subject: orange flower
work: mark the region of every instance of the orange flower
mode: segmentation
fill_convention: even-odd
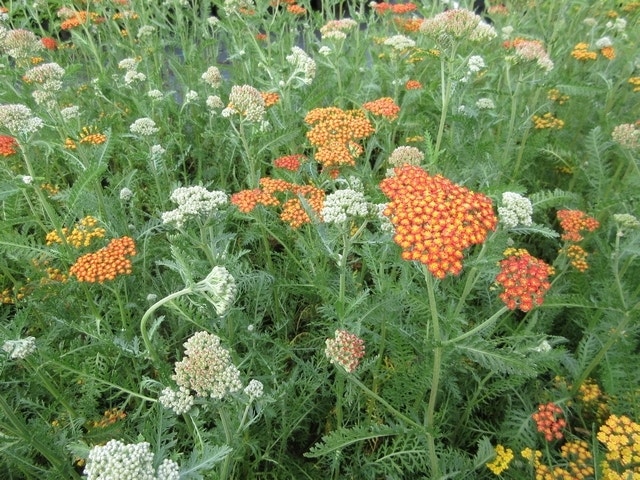
[[[589,267],[589,266],[586,260],[589,254],[580,246],[575,244],[571,244],[567,248],[559,250],[561,254],[566,254],[570,261],[571,265],[579,271],[582,272],[586,271]]]
[[[389,12],[396,14],[403,14],[411,12],[416,10],[417,8],[416,4],[412,3],[398,4],[394,4],[386,2],[382,2],[378,3],[373,3],[372,5],[377,14],[383,14]]]
[[[419,81],[415,80],[408,80],[405,85],[406,90],[417,90],[422,88],[423,87],[421,83]]]
[[[6,157],[15,154],[17,151],[18,143],[16,139],[10,136],[4,135],[0,135],[0,155]]]
[[[554,272],[553,268],[541,260],[530,255],[527,250],[510,248],[504,252],[505,258],[499,263],[500,271],[496,277],[496,281],[505,290],[498,296],[510,310],[520,309],[521,311],[526,312],[543,303],[545,294],[551,286],[548,277]]]
[[[394,120],[397,119],[400,108],[391,97],[384,97],[373,101],[367,102],[362,106],[365,110],[369,111],[375,115],[378,115],[386,118],[390,120]]]
[[[582,231],[594,232],[599,226],[599,222],[594,218],[587,215],[583,212],[579,210],[559,210],[557,213],[557,217],[564,232],[561,237],[564,240],[572,242],[579,242],[584,238],[581,234]]]
[[[296,171],[300,168],[301,164],[301,160],[305,159],[305,156],[301,154],[295,154],[293,155],[283,156],[275,159],[273,163],[274,167],[292,171]]]
[[[287,11],[295,15],[303,15],[307,12],[305,8],[297,4],[287,5]]]
[[[395,17],[394,22],[399,29],[409,33],[414,32],[418,32],[424,20],[420,18],[409,18]]]
[[[264,104],[265,108],[272,106],[279,102],[280,98],[279,94],[275,92],[261,92],[262,98],[263,96]]]
[[[267,34],[263,33],[256,33],[255,36],[256,40],[261,41],[266,41],[268,38]]]
[[[313,146],[319,147],[314,158],[325,167],[355,164],[355,158],[361,154],[364,149],[354,141],[369,137],[374,131],[373,127],[362,110],[344,110],[334,107],[312,109],[305,117],[305,122],[313,127],[307,133],[307,137]]]
[[[609,60],[613,60],[616,56],[616,54],[614,48],[610,46],[607,46],[600,49],[600,53],[606,58]]]
[[[457,275],[462,269],[463,251],[472,245],[483,243],[488,232],[496,228],[497,218],[493,212],[491,199],[482,194],[473,192],[448,180],[440,175],[431,176],[419,166],[404,165],[394,169],[395,176],[383,180],[380,184],[380,188],[385,195],[391,199],[384,213],[391,220],[396,232],[394,240],[402,249],[402,258],[410,261],[414,260],[423,263],[436,278],[442,279],[448,274]]]
[[[570,55],[581,61],[596,60],[597,56],[596,52],[588,50],[589,44],[582,42],[576,45]]]
[[[87,143],[95,145],[99,145],[107,141],[107,136],[101,133],[99,133],[95,127],[83,127],[82,131],[80,134],[80,143]]]
[[[106,247],[95,252],[84,255],[78,258],[74,265],[71,266],[69,273],[77,278],[79,282],[100,283],[109,280],[113,280],[119,275],[131,274],[132,270],[132,264],[128,257],[136,255],[135,243],[132,238],[126,236],[112,240]]]

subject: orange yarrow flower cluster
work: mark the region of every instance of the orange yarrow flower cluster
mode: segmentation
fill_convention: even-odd
[[[99,16],[96,12],[78,11],[74,12],[63,21],[59,27],[63,30],[70,30],[72,29],[88,23],[98,24],[104,22],[106,18]]]
[[[372,7],[377,14],[384,14],[389,12],[397,15],[409,13],[417,10],[416,4],[410,2],[408,3],[397,3],[379,2],[381,3],[374,2],[370,2]]]
[[[393,169],[395,175],[380,182],[380,188],[385,195],[391,199],[384,212],[385,216],[389,217],[395,228],[394,240],[402,249],[402,259],[410,261],[418,261],[425,265],[436,278],[442,279],[448,274],[458,275],[462,269],[463,251],[473,245],[483,243],[489,231],[496,229],[497,219],[493,211],[491,199],[480,193],[476,193],[454,183],[440,175],[431,176],[419,166],[405,165]]]
[[[279,94],[276,92],[261,92],[262,97],[264,101],[264,105],[266,109],[267,108],[276,104],[279,102],[280,98]]]
[[[304,224],[312,222],[301,200],[305,202],[316,215],[320,216],[326,194],[322,189],[309,185],[300,185],[283,180],[264,177],[259,180],[260,188],[237,192],[231,196],[230,200],[242,213],[249,213],[259,205],[270,206],[282,206],[280,218],[289,224],[295,230]],[[296,195],[293,197],[281,202],[275,194]]]
[[[552,402],[548,402],[547,404],[539,404],[538,411],[532,414],[533,419],[539,432],[544,434],[546,440],[550,442],[554,440],[559,440],[563,438],[563,434],[562,430],[566,427],[567,423],[563,416],[563,411],[559,406]]]
[[[80,143],[86,143],[90,144],[97,145],[104,143],[107,139],[106,135],[97,131],[96,127],[83,127],[83,128],[80,134]]]
[[[397,119],[400,108],[391,97],[383,97],[373,101],[367,102],[363,104],[363,109],[368,111],[377,116],[381,116],[389,120],[393,120]]]
[[[70,275],[75,276],[79,282],[98,283],[102,283],[108,280],[113,280],[119,275],[131,274],[132,270],[132,265],[129,257],[136,255],[135,241],[131,238],[126,236],[111,240],[107,246],[93,253],[82,255],[71,267],[69,271]]]
[[[586,231],[593,232],[599,227],[599,222],[594,218],[579,210],[559,210],[557,213],[557,217],[560,222],[560,225],[563,231],[560,239],[572,242],[578,242],[583,240],[582,232]]]
[[[315,158],[323,167],[327,167],[347,165],[353,166],[357,157],[363,153],[363,147],[356,142],[366,138],[374,133],[374,128],[362,110],[343,110],[337,107],[314,108],[305,117],[305,122],[312,127],[306,134],[311,144],[317,147]]]
[[[415,80],[408,80],[405,84],[405,88],[408,90],[417,90],[422,88],[423,87],[421,83],[419,81]]]
[[[553,268],[543,261],[530,255],[526,249],[517,249],[509,248],[504,253],[505,258],[499,262],[500,271],[496,277],[496,282],[505,290],[498,296],[510,310],[520,309],[521,311],[526,312],[543,303],[544,296],[551,286],[548,277],[554,273]]]
[[[7,157],[16,153],[17,151],[18,143],[16,139],[10,136],[4,135],[0,135],[0,155]]]
[[[56,40],[54,38],[50,37],[44,37],[40,39],[40,41],[43,47],[48,50],[56,50],[58,45]]]

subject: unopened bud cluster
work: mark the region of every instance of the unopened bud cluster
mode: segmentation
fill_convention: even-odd
[[[173,223],[177,228],[181,228],[188,218],[196,217],[202,215],[210,215],[216,211],[221,206],[227,203],[228,198],[226,193],[219,191],[209,191],[201,186],[194,186],[190,187],[179,187],[172,192],[170,199],[179,206],[174,210],[162,213],[162,219],[164,224]]]
[[[510,228],[514,228],[519,225],[530,226],[532,222],[531,216],[533,212],[533,208],[530,200],[514,192],[504,192],[502,195],[502,205],[498,207],[498,213],[500,221]]]

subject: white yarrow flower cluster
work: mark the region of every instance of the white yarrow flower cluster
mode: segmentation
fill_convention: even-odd
[[[32,31],[24,29],[5,30],[0,38],[0,52],[4,51],[9,56],[19,61],[28,59],[34,56],[44,48],[39,39]]]
[[[6,352],[11,359],[23,359],[35,351],[36,349],[35,337],[30,336],[25,338],[16,340],[9,340],[5,341],[1,349]]]
[[[159,100],[163,98],[164,96],[163,92],[157,89],[153,89],[147,92],[147,96],[153,100]]]
[[[137,35],[136,35],[138,39],[145,37],[151,36],[156,30],[157,29],[153,26],[149,25],[142,25],[138,30]]]
[[[243,393],[248,396],[252,400],[261,398],[263,395],[263,390],[264,388],[262,382],[258,381],[259,380],[252,379],[246,387],[244,388]]]
[[[137,119],[133,124],[129,126],[131,133],[143,136],[149,136],[156,133],[160,130],[156,125],[155,121],[147,117]]]
[[[521,224],[522,225],[528,226],[532,225],[531,215],[533,214],[533,208],[530,200],[514,192],[504,192],[502,196],[502,205],[498,207],[498,214],[501,221],[509,228],[513,228]]]
[[[220,338],[205,331],[196,333],[185,342],[185,355],[183,359],[175,364],[175,373],[172,377],[180,387],[194,391],[196,396],[222,399],[229,393],[238,392],[242,387],[239,369],[231,362],[231,356],[228,350],[221,346]]]
[[[311,84],[316,74],[316,63],[304,50],[296,46],[292,46],[292,53],[286,57],[287,62],[293,66],[294,70],[288,83],[294,78],[298,78],[303,84],[307,85]]]
[[[495,109],[495,104],[492,99],[488,98],[484,97],[486,98],[481,98],[476,101],[476,107],[481,110],[486,110]]]
[[[262,122],[266,113],[264,99],[260,91],[253,87],[248,85],[241,85],[243,86],[234,85],[231,90],[228,107],[223,110],[223,116],[229,116],[234,113],[238,113],[249,122],[258,123]],[[229,110],[229,112],[224,113]]]
[[[389,164],[395,167],[399,167],[403,165],[412,165],[417,166],[421,164],[425,157],[424,153],[417,148],[412,146],[399,146],[392,152],[388,160]]]
[[[403,35],[395,35],[386,39],[383,44],[391,47],[396,50],[403,51],[407,49],[415,47],[416,43],[413,39]]]
[[[126,85],[130,85],[137,81],[143,81],[147,78],[145,74],[137,71],[139,60],[134,58],[128,58],[121,60],[118,64],[119,69],[126,70],[124,77],[124,81]]]
[[[220,87],[222,83],[222,76],[220,71],[216,66],[211,66],[201,75],[201,79],[205,81],[209,85],[214,88]]]
[[[75,105],[67,107],[66,107],[60,110],[60,113],[64,121],[69,121],[73,119],[78,118],[80,115],[80,111],[79,106]]]
[[[219,96],[215,95],[211,95],[207,97],[206,101],[206,105],[209,109],[212,114],[216,113],[216,110],[224,108],[224,104]]]
[[[167,386],[162,392],[158,400],[165,408],[173,410],[176,415],[180,415],[188,412],[192,408],[195,399],[187,388],[180,386],[178,390],[174,390]]]
[[[228,310],[235,299],[237,292],[237,287],[235,279],[225,267],[215,266],[206,278],[196,284],[195,290],[206,295],[209,300],[213,305],[218,315],[224,315]]]
[[[145,480],[177,480],[179,476],[179,466],[171,460],[164,460],[157,472],[153,467],[154,455],[148,442],[142,442],[134,444],[125,444],[118,440],[112,439],[104,445],[96,445],[90,450],[84,472],[88,480],[122,480],[126,479]]]
[[[367,202],[363,193],[352,189],[340,189],[326,196],[323,207],[320,213],[325,223],[343,223],[355,217],[364,217],[368,215],[369,209],[369,203]]]
[[[190,187],[179,187],[172,192],[170,199],[179,206],[176,209],[162,214],[163,224],[174,223],[176,227],[181,228],[185,221],[189,218],[202,215],[210,215],[219,209],[219,207],[227,203],[228,197],[226,193],[221,191],[209,191],[201,186],[194,186]]]
[[[34,116],[30,108],[22,104],[6,104],[4,105],[0,105],[0,126],[5,128],[15,135],[27,135],[35,132],[43,127],[44,123],[41,118]]]

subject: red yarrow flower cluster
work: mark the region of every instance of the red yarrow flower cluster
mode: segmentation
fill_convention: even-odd
[[[454,183],[440,175],[433,176],[418,166],[406,165],[394,169],[395,175],[382,181],[380,187],[383,193],[391,199],[384,212],[385,216],[389,217],[395,228],[394,241],[403,249],[402,258],[409,261],[415,260],[423,263],[436,278],[442,279],[448,274],[457,275],[462,269],[463,251],[473,245],[483,243],[489,231],[496,229],[497,219],[493,211],[491,199],[480,193],[476,193]]]
[[[132,265],[129,257],[136,255],[135,241],[131,238],[127,236],[111,240],[107,246],[93,253],[86,254],[78,258],[74,265],[71,266],[69,273],[77,278],[79,282],[98,283],[114,279],[119,275],[131,274],[132,270]]]
[[[544,404],[540,404],[537,412],[533,413],[532,417],[536,424],[537,429],[539,432],[544,434],[545,438],[548,442],[555,440],[559,440],[563,438],[563,433],[562,431],[567,425],[566,421],[563,417],[563,412],[561,408],[553,402],[551,402]]]
[[[594,218],[579,210],[559,210],[557,213],[557,217],[563,230],[562,239],[563,240],[574,242],[578,242],[584,239],[581,233],[585,231],[594,232],[599,226],[599,222]]]
[[[374,10],[377,14],[383,14],[389,12],[393,13],[398,15],[408,13],[417,10],[416,4],[410,2],[408,3],[398,3],[400,4],[385,2],[372,2],[371,5]]]
[[[294,154],[280,157],[274,160],[273,163],[274,167],[296,172],[300,167],[302,162],[306,157],[301,154]]]
[[[505,290],[498,296],[510,310],[519,309],[524,312],[528,312],[535,306],[541,305],[544,300],[544,296],[551,286],[548,277],[554,273],[553,268],[543,261],[530,255],[527,250],[510,248],[504,252],[505,258],[499,263],[500,271],[495,280]]]
[[[4,135],[0,135],[0,155],[7,157],[16,153],[17,151],[18,144],[16,139],[10,136]]]
[[[365,350],[364,341],[356,335],[344,330],[335,330],[335,338],[327,339],[325,353],[331,363],[341,365],[347,372],[352,373],[357,367],[365,354]]]

